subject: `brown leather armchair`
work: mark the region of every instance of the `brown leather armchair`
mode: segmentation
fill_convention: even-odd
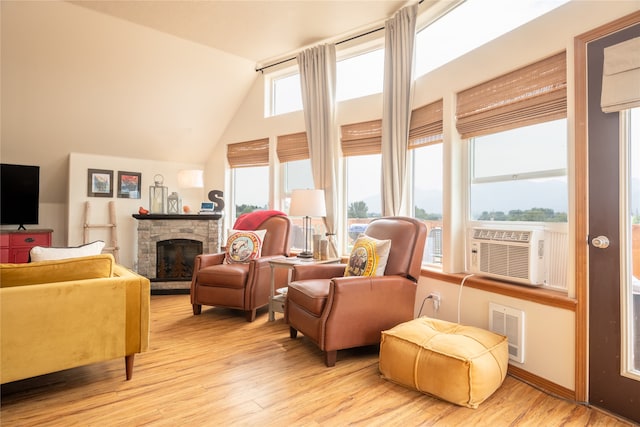
[[[281,215],[275,215],[267,218],[254,229],[259,230],[267,230],[263,241],[261,257],[245,263],[224,264],[225,253],[205,254],[196,256],[190,292],[194,315],[200,315],[202,305],[225,307],[244,311],[248,322],[255,320],[257,309],[268,304],[270,292],[271,271],[269,260],[289,255],[289,236],[291,228],[291,223],[288,217]],[[276,287],[286,286],[287,280],[287,275],[277,274],[276,279]]]
[[[285,321],[290,325],[290,335],[293,340],[299,331],[316,344],[324,351],[326,365],[330,367],[336,364],[337,350],[376,344],[380,343],[382,331],[414,318],[414,302],[426,237],[426,225],[421,221],[406,217],[386,217],[373,220],[367,227],[365,234],[376,239],[392,239],[391,247],[384,275],[375,277],[344,276],[345,264],[302,265],[294,267],[285,305]]]

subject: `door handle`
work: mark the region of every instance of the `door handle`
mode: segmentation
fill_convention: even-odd
[[[599,236],[592,239],[591,244],[595,247],[600,249],[604,249],[608,247],[610,243],[609,239],[605,236]]]

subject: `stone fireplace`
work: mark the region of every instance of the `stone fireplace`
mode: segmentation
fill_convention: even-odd
[[[150,279],[152,292],[159,293],[173,291],[188,291],[193,270],[193,260],[197,254],[219,252],[221,234],[220,219],[221,215],[217,214],[209,215],[164,215],[160,214],[142,215],[136,215],[132,216],[138,220],[137,235],[137,260],[135,268],[138,273]]]

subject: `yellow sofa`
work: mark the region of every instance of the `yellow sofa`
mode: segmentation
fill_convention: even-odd
[[[126,380],[132,377],[134,355],[147,350],[149,338],[149,320],[150,286],[149,280],[115,263],[111,253],[85,257],[23,264],[0,264],[0,310],[1,348],[0,384],[120,357],[125,357]]]

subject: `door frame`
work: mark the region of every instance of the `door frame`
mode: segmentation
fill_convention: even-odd
[[[588,238],[589,232],[588,211],[588,133],[587,124],[588,120],[587,89],[587,43],[596,40],[640,22],[640,10],[582,34],[574,38],[574,105],[575,111],[574,130],[575,180],[574,184],[575,204],[575,219],[573,227],[576,299],[575,343],[576,347],[575,374],[575,400],[584,402],[588,401],[588,301],[589,290],[588,271],[589,267],[588,258],[589,245]]]

